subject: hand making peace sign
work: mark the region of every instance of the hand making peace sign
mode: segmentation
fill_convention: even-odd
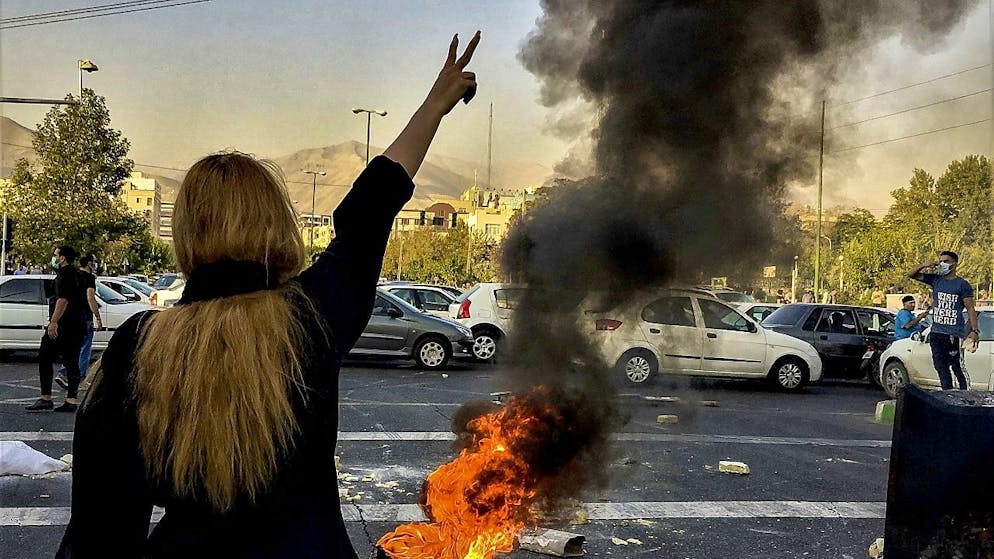
[[[476,31],[463,54],[457,60],[458,34],[454,36],[450,44],[446,60],[439,74],[426,99],[426,103],[437,104],[443,114],[448,114],[459,100],[463,99],[468,103],[475,93],[477,87],[476,74],[464,70],[470,62],[481,37],[480,31]]]

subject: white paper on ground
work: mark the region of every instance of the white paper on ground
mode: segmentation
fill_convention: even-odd
[[[0,475],[40,475],[58,471],[68,470],[70,466],[62,461],[48,456],[32,448],[22,441],[0,441]]]

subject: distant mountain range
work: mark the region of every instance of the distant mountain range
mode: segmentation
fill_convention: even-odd
[[[326,176],[317,176],[315,204],[317,213],[330,214],[345,194],[348,188],[364,167],[365,159],[365,142],[348,141],[333,146],[305,149],[287,155],[269,158],[283,169],[291,198],[300,212],[311,212],[312,176],[302,171],[308,170],[326,171]],[[474,184],[474,172],[478,173],[477,182],[482,186],[486,181],[486,167],[457,158],[430,154],[414,179],[417,187],[411,206],[426,207],[435,201],[458,197],[465,190]],[[8,178],[18,159],[23,158],[33,161],[37,158],[31,145],[33,131],[6,117],[0,117],[2,176]],[[533,163],[512,163],[494,165],[494,185],[500,188],[516,190],[527,186],[540,185],[553,175],[552,169]],[[185,172],[165,170],[136,164],[134,169],[156,179],[161,183],[163,200],[172,202]],[[371,157],[382,152],[382,148],[370,146]]]

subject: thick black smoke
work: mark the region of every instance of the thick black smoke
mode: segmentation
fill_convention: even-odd
[[[590,145],[592,177],[559,185],[512,230],[503,248],[503,267],[513,281],[527,286],[513,319],[514,336],[507,351],[518,390],[537,384],[564,388],[572,400],[584,402],[584,427],[592,444],[603,445],[603,432],[615,427],[619,419],[607,367],[586,337],[594,323],[583,315],[593,294],[608,295],[613,305],[642,289],[760,266],[772,240],[770,224],[786,185],[796,182],[811,184],[817,179],[820,103],[838,73],[857,67],[861,54],[895,34],[923,49],[935,43],[958,22],[974,1],[874,0],[758,0],[747,2],[652,0],[544,0],[544,14],[520,51],[521,62],[541,81],[543,102],[568,117],[555,126],[560,132],[591,127]],[[602,446],[584,454],[589,471],[605,472]]]

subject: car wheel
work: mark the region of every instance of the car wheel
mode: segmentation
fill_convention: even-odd
[[[910,382],[906,368],[900,361],[894,360],[887,363],[881,374],[881,386],[889,398],[896,398],[900,390]]]
[[[618,363],[618,371],[623,374],[628,385],[643,386],[652,384],[656,379],[658,372],[658,363],[655,357],[650,351],[642,349],[636,349],[629,352],[622,356]]]
[[[422,368],[432,370],[439,369],[445,366],[451,356],[452,352],[448,343],[441,338],[430,336],[419,341],[414,348],[414,355],[417,365]]]
[[[482,329],[474,333],[474,344],[472,350],[474,358],[480,361],[491,361],[496,357],[497,353],[499,336],[488,329]]]
[[[795,357],[787,357],[780,360],[775,364],[770,373],[770,380],[781,390],[789,392],[795,392],[801,390],[808,382],[809,376],[806,364],[801,360]]]

